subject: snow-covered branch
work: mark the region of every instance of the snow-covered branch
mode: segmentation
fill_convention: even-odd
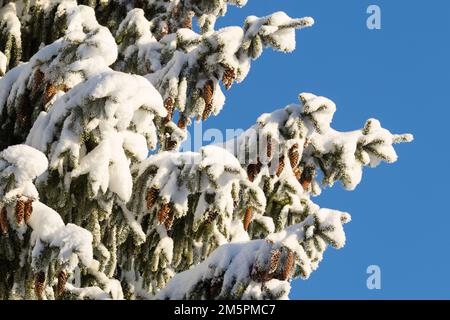
[[[301,223],[291,226],[280,232],[271,234],[264,240],[254,240],[225,244],[216,249],[204,262],[188,270],[178,274],[156,295],[156,299],[287,299],[290,288],[290,279],[297,277],[307,278],[318,267],[327,246],[331,245],[338,249],[345,245],[345,234],[343,230],[343,224],[351,220],[348,214],[332,210],[316,208],[316,212],[312,213]]]

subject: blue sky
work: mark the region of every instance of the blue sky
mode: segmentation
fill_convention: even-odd
[[[311,92],[331,98],[337,105],[333,126],[339,130],[352,130],[362,127],[366,119],[374,117],[380,120],[383,126],[396,133],[412,132],[416,140],[411,144],[398,145],[399,161],[392,165],[384,164],[375,169],[367,169],[362,182],[354,192],[344,191],[339,185],[327,190],[315,200],[320,206],[350,212],[354,220],[346,226],[348,244],[341,250],[329,249],[319,269],[306,281],[298,280],[293,283],[291,299],[435,299],[450,298],[450,211],[445,203],[450,195],[448,186],[449,176],[448,163],[450,154],[447,142],[450,113],[448,94],[450,83],[450,2],[443,0],[428,1],[296,0],[249,0],[248,5],[241,9],[231,7],[227,16],[219,21],[220,26],[241,25],[247,15],[263,16],[281,9],[293,17],[312,16],[317,21],[313,28],[297,32],[297,50],[290,55],[266,50],[262,57],[253,63],[251,72],[242,84],[234,85],[228,94],[225,107],[218,116],[207,121],[202,128],[248,128],[259,115],[297,101],[298,92]],[[366,26],[366,8],[372,4],[380,5],[382,13],[382,30],[369,30]],[[366,286],[366,267],[374,264],[381,267],[381,290],[368,290]]]

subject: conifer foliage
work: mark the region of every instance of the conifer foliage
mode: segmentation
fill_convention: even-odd
[[[237,138],[222,144],[205,146],[196,152],[181,152],[180,147],[193,121],[204,121],[219,114],[225,103],[225,92],[246,78],[252,61],[260,57],[265,47],[288,53],[296,48],[295,30],[313,26],[313,18],[292,18],[281,11],[262,17],[249,16],[242,25],[216,29],[216,19],[225,15],[229,5],[243,7],[247,0],[150,0],[144,1],[0,0],[0,299],[282,299],[288,297],[291,279],[307,278],[319,265],[328,246],[339,249],[345,245],[344,225],[350,221],[350,214],[320,207],[310,199],[320,194],[322,188],[340,181],[346,189],[353,190],[361,180],[364,166],[376,167],[381,161],[392,163],[398,159],[392,144],[413,140],[411,135],[396,135],[383,128],[378,120],[369,119],[360,130],[339,133],[330,126],[336,107],[331,100],[308,93],[299,94],[299,103],[260,116],[254,125]]]

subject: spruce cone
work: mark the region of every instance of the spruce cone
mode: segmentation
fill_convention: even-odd
[[[194,15],[193,11],[189,12],[183,21],[182,26],[182,28],[187,28],[192,30],[192,19]]]
[[[167,115],[165,118],[165,123],[169,122],[172,120],[174,108],[174,101],[172,97],[168,97],[165,101],[164,103],[164,107],[165,107],[167,111]]]
[[[214,84],[212,80],[208,80],[205,84],[203,90],[203,98],[205,101],[205,108],[202,115],[202,120],[206,120],[210,115],[212,111],[212,100],[214,92]]]
[[[171,210],[171,207],[169,203],[166,203],[162,205],[157,214],[157,218],[159,223],[163,223],[167,218]]]
[[[36,70],[34,73],[33,81],[34,79],[33,86],[33,91],[36,92],[40,87],[41,86],[44,79],[44,74],[39,70],[41,69],[36,69]]]
[[[208,214],[208,216],[205,222],[208,226],[209,225],[216,219],[218,215],[218,211],[214,210],[210,210]]]
[[[292,269],[294,266],[295,254],[291,251],[289,250],[287,255],[285,263],[281,276],[281,280],[287,280],[290,276]]]
[[[52,84],[48,84],[46,87],[43,98],[43,104],[46,105],[54,96],[59,90],[66,92],[69,89],[64,85],[60,85],[56,86]]]
[[[5,235],[8,233],[9,227],[7,217],[7,211],[5,207],[2,207],[0,211],[0,229],[3,235]]]
[[[181,114],[178,121],[177,126],[181,129],[185,129],[187,124],[187,120],[185,116],[182,114]]]
[[[56,93],[57,91],[57,87],[51,84],[50,84],[48,85],[47,85],[45,90],[43,100],[43,104],[46,105],[53,97]]]
[[[64,271],[60,271],[58,275],[57,290],[57,296],[61,296],[64,292],[66,283],[68,278],[68,274]]]
[[[151,209],[154,205],[159,194],[159,190],[153,187],[147,190],[146,201],[147,210],[151,210]]]
[[[234,68],[226,67],[224,72],[223,74],[222,81],[225,86],[226,90],[229,90],[230,86],[231,87],[236,76]]]
[[[277,269],[279,264],[281,253],[281,251],[279,250],[273,250],[271,254],[269,268],[269,274],[270,274],[274,273]]]
[[[260,161],[258,160],[259,161],[255,164],[249,164],[247,168],[247,172],[248,178],[251,182],[253,182],[255,178],[259,173],[261,169],[262,165]]]
[[[16,203],[15,212],[16,220],[17,224],[21,224],[23,222],[25,213],[25,205],[26,205],[24,201],[19,199]]]
[[[28,223],[31,216],[33,209],[32,203],[33,205],[33,199],[29,199],[25,202],[25,206],[24,213],[25,223]]]
[[[35,274],[34,286],[34,290],[37,297],[40,301],[43,297],[43,295],[45,287],[45,280],[46,276],[44,271],[41,271]]]
[[[279,163],[277,168],[276,175],[279,177],[284,169],[285,165],[285,157],[283,156],[282,155],[279,159]]]
[[[314,169],[307,166],[301,176],[300,180],[299,180],[304,190],[306,190],[310,185],[313,179],[313,175]]]
[[[243,221],[244,226],[244,230],[247,231],[252,220],[253,216],[253,209],[252,207],[248,207],[246,210],[244,218],[244,223]]]
[[[312,181],[312,179],[308,180],[309,179],[301,179],[301,181],[300,182],[304,190],[308,189],[308,188],[310,185]]]
[[[268,159],[269,157],[269,160],[272,156],[273,149],[272,142],[272,138],[269,134],[266,138],[267,140],[267,146],[266,153]]]
[[[164,225],[167,231],[169,231],[172,227],[174,220],[174,214],[172,210],[170,210],[170,211],[167,216],[167,217],[164,221]]]
[[[290,149],[289,148],[288,155],[292,169],[294,169],[298,164],[300,157],[300,155],[298,149],[298,144],[296,143]]]

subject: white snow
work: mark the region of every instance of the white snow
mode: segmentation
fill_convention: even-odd
[[[0,51],[0,80],[6,72],[7,64],[7,58],[4,53]]]
[[[27,139],[26,143],[44,152],[49,152],[50,167],[62,173],[63,164],[66,160],[64,156],[68,151],[75,167],[71,174],[72,178],[88,173],[94,195],[100,191],[105,193],[108,189],[118,195],[124,202],[130,198],[132,190],[132,179],[130,171],[130,160],[125,152],[131,153],[136,159],[143,160],[147,154],[147,138],[151,141],[157,140],[155,126],[143,127],[142,123],[152,122],[155,116],[164,117],[167,112],[163,106],[162,97],[144,77],[117,72],[109,71],[90,78],[86,81],[76,86],[55,101],[53,107],[48,112],[42,112],[34,124]],[[86,154],[80,145],[81,135],[94,133],[100,140],[95,148]],[[85,111],[85,119],[75,118],[75,113],[80,109]],[[103,104],[101,109],[90,111],[95,100]],[[134,117],[139,110],[139,118]],[[138,121],[138,126],[134,126],[134,121]],[[83,125],[83,119],[87,125]]]

